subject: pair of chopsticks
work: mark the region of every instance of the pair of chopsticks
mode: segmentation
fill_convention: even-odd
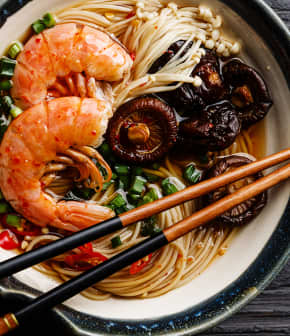
[[[199,211],[194,214],[137,245],[117,255],[97,266],[70,280],[33,300],[28,306],[15,313],[9,313],[0,319],[0,335],[4,335],[9,331],[16,328],[30,317],[40,312],[51,308],[74,296],[89,287],[137,261],[160,248],[188,233],[199,226],[211,221],[215,218],[239,204],[259,194],[290,177],[290,163],[266,176],[240,189],[234,193]],[[268,168],[286,161],[290,159],[290,148],[216,177],[205,181],[166,197],[132,210],[106,221],[76,233],[72,235],[0,263],[0,278],[8,276],[48,259],[56,256],[134,223],[173,207],[206,194],[223,186]]]

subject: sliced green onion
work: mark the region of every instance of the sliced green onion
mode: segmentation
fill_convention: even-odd
[[[159,198],[157,193],[155,189],[153,188],[151,188],[142,198],[138,203],[138,207],[139,206],[150,203],[158,199]]]
[[[0,74],[1,76],[5,76],[12,77],[14,74],[15,67],[17,63],[17,61],[9,58],[7,57],[2,57],[0,61]]]
[[[151,188],[147,194],[150,195],[150,196],[153,200],[154,201],[158,199],[159,199],[158,193],[157,192],[155,188]]]
[[[122,242],[120,236],[117,236],[111,239],[112,247],[112,248],[116,248],[122,245]]]
[[[0,202],[0,214],[4,214],[8,212],[9,212],[10,208],[8,203],[4,202]]]
[[[148,182],[152,183],[156,182],[160,180],[160,177],[156,175],[148,173],[145,173],[146,179],[147,177]]]
[[[165,195],[168,195],[178,192],[178,190],[176,186],[170,182],[170,178],[167,178],[162,181],[162,188]]]
[[[162,166],[160,164],[156,162],[157,163],[153,163],[151,167],[152,167],[153,170],[157,170]]]
[[[13,59],[15,59],[18,55],[23,49],[23,46],[21,42],[18,41],[14,43],[10,46],[8,53],[9,56]]]
[[[56,25],[56,21],[54,16],[50,13],[46,13],[43,17],[43,22],[47,28],[50,28],[55,26]]]
[[[141,167],[133,167],[132,171],[132,175],[135,176],[141,176],[143,173],[143,168]]]
[[[118,175],[113,172],[112,174],[112,178],[110,179],[115,180],[116,180],[118,176],[116,176]]]
[[[141,235],[144,237],[149,236],[153,236],[160,232],[161,232],[161,230],[157,225],[156,215],[151,217],[145,220],[144,221],[141,226]]]
[[[118,180],[118,189],[127,190],[129,189],[130,185],[130,181],[129,176],[120,176]]]
[[[18,117],[21,113],[22,115],[23,110],[20,108],[14,105],[13,104],[10,110],[10,113],[14,119],[15,118]]]
[[[117,163],[114,167],[117,174],[118,175],[128,175],[130,171],[130,167],[126,165],[118,164]]]
[[[199,170],[198,171],[194,165],[189,165],[184,171],[183,175],[184,177],[189,183],[194,184],[195,184],[200,181],[201,176],[201,172]]]
[[[112,152],[110,147],[109,144],[108,144],[104,142],[98,149],[101,154],[105,157],[109,157],[110,156]]]
[[[11,80],[4,80],[0,82],[0,90],[8,91],[9,90],[13,87],[13,81]]]
[[[21,217],[17,215],[9,214],[6,217],[6,223],[11,226],[18,228],[21,228]]]
[[[145,184],[147,181],[146,179],[140,176],[135,176],[131,187],[129,193],[132,194],[140,194],[144,191],[145,185]]]
[[[13,101],[11,97],[9,96],[5,96],[1,97],[1,105],[4,110],[8,112],[12,108],[13,104]]]
[[[103,186],[102,191],[106,191],[114,182],[114,181],[112,178],[111,181],[103,183]]]
[[[131,193],[133,194],[130,194],[129,192],[128,196],[128,200],[131,201],[129,202],[136,205],[139,201],[141,197],[141,195]]]
[[[46,26],[42,20],[39,20],[35,21],[33,24],[32,22],[32,27],[33,31],[37,34],[41,33],[42,31],[46,29]]]
[[[126,205],[126,201],[121,194],[118,194],[110,203],[110,205],[114,206],[115,208],[119,208]]]

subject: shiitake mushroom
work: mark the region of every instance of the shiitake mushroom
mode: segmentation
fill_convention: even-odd
[[[139,97],[128,102],[121,106],[116,112],[110,121],[107,133],[108,141],[113,151],[120,159],[133,163],[147,163],[156,161],[163,157],[176,142],[177,134],[177,122],[174,111],[169,105],[157,98],[151,97]]]
[[[237,59],[234,59],[226,64],[223,68],[223,72],[224,80],[231,90],[231,100],[238,110],[239,116],[242,122],[243,128],[247,128],[253,124],[263,119],[267,114],[273,103],[269,91],[265,82],[261,75],[256,70]]]
[[[206,109],[199,114],[191,118],[180,123],[179,131],[183,142],[187,142],[191,145],[200,146],[208,151],[220,151],[232,145],[240,132],[241,126],[236,110],[231,103],[227,101],[224,101],[219,103],[208,106]]]
[[[175,90],[157,94],[163,99],[176,109],[181,114],[187,114],[192,115],[197,111],[199,111],[208,105],[223,99],[227,93],[221,77],[219,59],[214,51],[208,50],[206,48],[206,55],[202,57],[200,63],[195,68],[192,73],[192,77],[197,76],[201,77],[203,83],[200,87],[196,87],[189,83],[185,83]],[[186,43],[184,40],[179,40],[171,45],[167,51],[158,59],[154,62],[149,71],[149,73],[155,73],[167,64]],[[190,41],[180,56],[181,57],[187,52],[192,45]]]
[[[230,210],[226,212],[215,220],[217,223],[235,226],[240,226],[248,223],[257,216],[258,216],[267,203],[267,192],[263,192],[257,196],[242,203]],[[257,174],[240,180],[218,189],[210,193],[203,197],[203,206],[209,205],[245,186],[262,177],[262,172]],[[205,175],[205,179],[209,179],[220,175],[228,171],[252,162],[252,160],[244,156],[238,155],[233,155],[220,159]]]

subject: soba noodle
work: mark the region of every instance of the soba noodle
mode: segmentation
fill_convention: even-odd
[[[182,8],[173,3],[157,0],[85,0],[74,4],[55,13],[59,23],[71,22],[83,24],[102,29],[112,34],[121,41],[135,59],[133,71],[120,82],[113,85],[114,109],[135,97],[145,94],[161,92],[175,89],[184,83],[191,83],[196,86],[201,86],[201,78],[191,76],[192,71],[205,53],[204,47],[216,50],[219,55],[227,56],[238,54],[240,50],[239,43],[225,38],[221,32],[222,18],[215,15],[211,9],[203,6]],[[214,226],[200,228],[155,253],[150,262],[141,272],[131,276],[128,267],[83,292],[86,297],[96,300],[103,300],[112,296],[149,298],[162,295],[189,282],[205,270],[217,255],[223,254],[237,229]],[[93,242],[94,250],[109,258],[145,239],[141,234],[141,222]],[[191,201],[158,215],[158,226],[163,229],[192,214],[197,206],[196,202]],[[62,255],[37,267],[43,273],[65,281],[81,273],[65,267],[64,260],[66,255]],[[164,160],[164,165],[157,170],[144,169],[144,171],[164,178],[169,177],[174,178],[180,189],[186,187],[180,167],[169,157]],[[187,41],[175,57],[154,75],[148,74],[150,67],[169,47],[174,42],[182,39]],[[245,130],[231,147],[220,153],[215,153],[215,156],[223,156],[239,152],[254,154],[254,147],[249,133]],[[28,237],[24,240],[22,248],[28,251],[38,245],[59,238],[45,228],[42,235],[34,238]],[[107,204],[116,194],[116,188],[113,183],[105,192],[98,192],[91,199],[102,205]],[[121,237],[122,245],[112,249],[111,239],[117,235]],[[157,184],[151,185],[162,198],[162,192]],[[192,45],[183,56],[179,57],[191,41]]]

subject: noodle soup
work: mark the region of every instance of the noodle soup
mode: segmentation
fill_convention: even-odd
[[[229,38],[222,31],[222,18],[206,6],[181,7],[173,2],[168,4],[155,0],[144,2],[129,0],[122,2],[111,0],[107,1],[83,1],[69,6],[47,16],[48,22],[43,19],[34,24],[34,31],[40,36],[47,30],[65,26],[78,31],[73,37],[77,42],[86,27],[90,33],[101,30],[114,36],[108,47],[115,43],[129,54],[133,65],[120,79],[109,84],[103,79],[92,80],[89,70],[70,71],[64,76],[58,75],[53,83],[47,84],[45,100],[50,104],[64,96],[80,96],[109,101],[114,116],[110,120],[104,143],[101,134],[99,143],[90,151],[78,148],[73,152],[67,151],[50,165],[41,178],[45,193],[57,201],[74,201],[100,205],[119,214],[137,206],[147,203],[200,181],[219,160],[241,152],[250,159],[261,158],[265,153],[265,124],[257,119],[265,116],[272,103],[265,84],[258,73],[238,59],[241,48],[240,42]],[[91,299],[104,300],[112,296],[140,298],[153,298],[185,285],[201,274],[210,264],[217,255],[222,255],[232,238],[240,230],[238,226],[219,222],[200,228],[87,290],[82,294]],[[96,265],[193,213],[202,204],[203,200],[197,200],[182,205],[96,241],[36,267],[43,273],[61,280],[66,280]],[[31,214],[28,220],[16,214],[8,207],[2,223],[4,230],[8,229],[15,234],[23,253],[71,233],[63,226],[37,225]],[[121,114],[120,120],[125,120],[125,112],[131,108],[131,103],[140,101],[151,106],[148,113],[134,109],[123,133],[118,134],[111,139],[112,132],[121,128],[116,115]],[[22,96],[16,92],[16,79],[13,88],[15,102],[9,107],[13,110],[5,120],[8,126],[14,117],[20,115],[19,105],[23,102]],[[80,167],[80,162],[97,167],[100,172],[96,179],[99,184],[93,186],[93,174],[81,179],[83,172]],[[230,124],[223,124],[226,130],[221,137],[212,120],[221,113],[226,113]],[[245,76],[240,84],[226,82],[226,66],[231,78],[236,66]],[[165,135],[174,117],[177,123],[168,134],[176,133],[170,149]],[[124,153],[127,146],[132,153],[130,161],[114,149],[121,146]],[[258,90],[265,89],[262,93],[251,92],[249,79],[258,81]],[[208,128],[208,134],[201,134],[197,121]],[[183,94],[190,97],[189,102],[179,102],[177,98]],[[254,104],[259,113],[259,118],[251,115]],[[162,156],[154,157],[157,147],[162,149]],[[149,150],[147,137],[152,138],[152,145]],[[163,119],[155,119],[158,110]],[[128,139],[121,143],[126,135],[132,143],[128,146]],[[47,36],[43,35],[46,44],[50,43]],[[86,35],[86,42],[93,35]],[[149,159],[142,158],[149,152]],[[110,174],[111,178],[104,182]],[[227,135],[232,132],[231,138]]]

